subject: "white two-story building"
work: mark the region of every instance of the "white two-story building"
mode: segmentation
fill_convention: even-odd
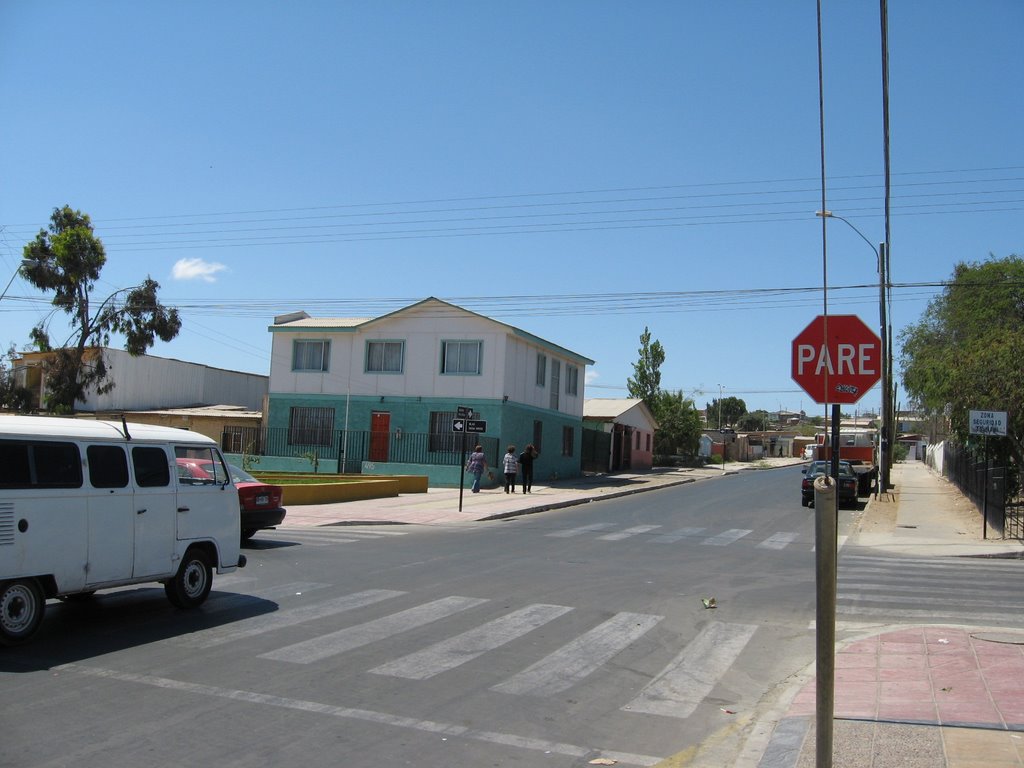
[[[585,368],[590,359],[520,329],[434,298],[429,299],[375,318],[314,318],[303,312],[277,317],[269,329],[273,337],[267,419],[269,434],[266,454],[280,457],[317,455],[331,469],[385,474],[407,472],[430,474],[432,484],[458,484],[461,469],[462,427],[484,428],[467,435],[468,447],[482,443],[497,478],[501,468],[494,466],[510,444],[518,451],[531,442],[541,454],[534,468],[538,480],[579,475]],[[459,408],[471,411],[470,426],[458,418]]]

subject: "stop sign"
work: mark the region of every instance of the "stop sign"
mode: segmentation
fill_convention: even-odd
[[[792,377],[811,397],[815,403],[854,404],[880,380],[882,365],[882,347],[880,338],[856,315],[819,315],[792,341]]]

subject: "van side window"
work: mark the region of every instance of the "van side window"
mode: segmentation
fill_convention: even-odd
[[[123,488],[128,486],[128,472],[127,461],[124,450],[120,446],[100,445],[91,445],[86,448],[89,471],[89,477],[91,485],[96,488]]]
[[[167,456],[162,448],[154,447],[132,447],[132,460],[136,483],[140,487],[167,487],[170,483],[170,474]]]
[[[0,488],[74,488],[82,486],[82,468],[80,454],[75,444],[60,442],[32,442],[21,440],[0,440]]]
[[[210,448],[202,448],[191,446],[175,446],[176,465],[179,483],[183,485],[206,485],[223,484],[229,481],[229,476],[218,453]]]

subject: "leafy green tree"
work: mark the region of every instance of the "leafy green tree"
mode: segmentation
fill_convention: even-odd
[[[41,230],[33,241],[25,246],[23,256],[28,263],[21,267],[21,275],[40,291],[54,292],[53,307],[68,315],[72,332],[67,342],[56,348],[52,346],[46,319],[33,328],[30,335],[38,349],[55,353],[46,370],[47,406],[53,412],[71,413],[77,401],[84,400],[88,388],[93,387],[101,394],[114,387],[101,352],[87,357],[86,348],[108,346],[111,334],[124,335],[126,350],[134,356],[142,355],[159,339],[170,342],[179,332],[181,323],[177,310],[165,308],[157,299],[159,284],[148,277],[138,286],[110,294],[94,311],[89,300],[107,258],[102,242],[95,234],[89,216],[66,205],[53,211],[48,230]]]
[[[1024,465],[1024,354],[1024,261],[1016,255],[980,263],[959,263],[942,294],[931,301],[920,320],[902,331],[900,361],[903,385],[915,406],[929,415],[948,414],[951,432],[961,442],[969,442],[969,410],[1008,411],[1008,436],[1004,446],[1016,456],[1018,466]]]
[[[627,388],[630,398],[641,398],[653,412],[655,408],[655,399],[659,392],[661,379],[660,367],[665,361],[665,352],[660,342],[656,340],[652,342],[649,329],[645,326],[644,332],[640,336],[641,345],[638,351],[639,357],[637,362],[633,363],[634,377],[627,380]]]
[[[717,424],[716,428],[720,429],[728,425],[735,425],[743,414],[747,413],[746,403],[741,399],[731,396],[720,399],[715,399],[710,403],[706,404],[706,412],[709,425]]]
[[[674,392],[660,390],[655,397],[655,406],[652,411],[658,423],[654,438],[654,453],[658,458],[679,455],[690,458],[695,457],[699,450],[699,442],[702,431],[701,418],[692,400],[684,397],[682,391]]]
[[[752,412],[746,413],[737,420],[736,425],[737,429],[744,431],[763,431],[768,428],[770,417],[767,411],[763,410],[757,410]]]
[[[16,355],[13,343],[6,354],[0,360],[0,408],[22,412],[26,412],[30,409],[32,398],[31,392],[26,388],[17,386],[13,369],[6,361],[13,360]]]

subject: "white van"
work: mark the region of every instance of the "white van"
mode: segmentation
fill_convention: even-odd
[[[13,645],[29,640],[42,622],[46,599],[89,594],[99,589],[144,582],[163,582],[168,599],[177,607],[188,608],[202,604],[212,588],[213,572],[228,573],[246,564],[240,553],[239,496],[214,440],[189,431],[150,425],[66,418],[0,415],[0,645]],[[178,458],[198,459],[211,463],[212,477],[202,480],[177,475]]]

